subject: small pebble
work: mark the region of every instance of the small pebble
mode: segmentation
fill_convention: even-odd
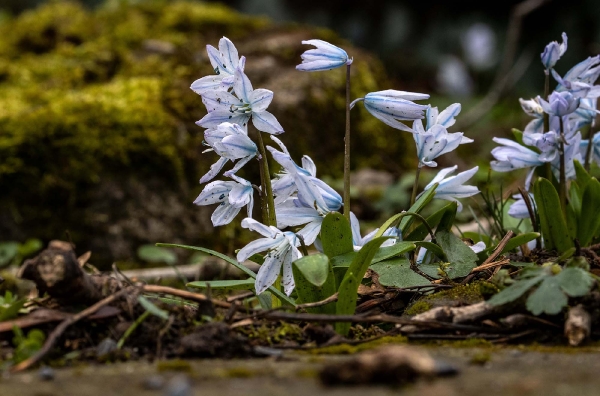
[[[143,387],[148,390],[157,390],[162,389],[165,383],[165,381],[163,377],[159,375],[154,375],[146,378],[143,383]]]
[[[38,378],[43,381],[50,381],[54,380],[55,376],[55,372],[52,368],[45,366],[41,368],[40,368],[38,372]]]
[[[96,348],[96,354],[99,358],[100,357],[107,355],[117,350],[117,343],[113,339],[107,338],[100,342]]]
[[[167,396],[192,396],[192,389],[191,384],[187,376],[181,375],[177,375],[170,380],[167,384],[166,389],[164,395]]]

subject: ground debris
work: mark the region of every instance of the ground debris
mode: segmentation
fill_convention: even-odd
[[[439,376],[454,375],[459,372],[456,368],[445,363],[434,359],[421,349],[411,347],[395,345],[388,345],[361,353],[340,363],[338,362],[327,365],[321,370],[320,377],[322,383],[329,386],[339,385],[377,384],[398,385],[413,382],[422,377],[429,378]]]
[[[226,358],[243,357],[251,357],[252,351],[247,339],[231,330],[228,325],[222,322],[212,322],[197,327],[192,333],[182,337],[176,353],[181,356],[201,358],[214,357]]]
[[[591,319],[590,314],[586,311],[582,305],[578,305],[569,309],[567,320],[565,322],[564,332],[571,346],[578,346],[588,338],[591,332]]]

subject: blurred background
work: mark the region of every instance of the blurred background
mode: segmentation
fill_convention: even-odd
[[[528,121],[517,100],[541,94],[544,74],[538,57],[545,45],[565,32],[569,35],[568,51],[556,66],[561,74],[586,57],[600,53],[600,4],[597,0],[472,2],[467,0],[418,2],[383,0],[374,5],[351,0],[314,1],[268,0],[189,1],[129,0],[79,1],[0,0],[0,242],[0,267],[17,261],[54,238],[71,240],[81,252],[92,249],[94,264],[107,269],[114,260],[124,264],[165,260],[140,253],[140,248],[158,241],[201,245],[232,254],[251,237],[234,224],[214,230],[209,222],[212,209],[191,204],[201,189],[197,181],[216,159],[214,154],[202,154],[202,130],[193,123],[206,113],[199,97],[189,90],[190,82],[212,72],[205,51],[206,44],[217,45],[220,36],[228,36],[248,59],[247,72],[254,85],[276,92],[271,109],[287,131],[282,137],[296,159],[307,153],[315,160],[320,177],[337,187],[341,187],[344,116],[344,75],[341,69],[326,73],[301,73],[293,70],[305,48],[299,41],[318,37],[343,47],[354,59],[352,97],[358,97],[375,90],[392,89],[431,93],[430,103],[441,110],[451,103],[462,102],[462,112],[451,132],[462,131],[476,142],[438,160],[440,167],[458,164],[461,171],[480,164],[479,183],[487,181],[492,136],[510,137],[511,128],[523,128]],[[353,114],[354,212],[370,226],[407,206],[415,165],[413,139],[373,119],[361,108]],[[256,172],[244,169],[243,177],[257,178]],[[423,186],[434,176],[435,170],[422,177]],[[512,181],[502,176],[507,192]],[[470,221],[470,211],[464,211],[464,221]]]

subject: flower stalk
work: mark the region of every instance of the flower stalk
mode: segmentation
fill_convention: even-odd
[[[350,140],[351,136],[350,125],[350,84],[351,64],[347,64],[346,67],[346,125],[344,143],[345,141],[344,164],[344,191],[343,195],[344,209],[344,215],[350,222],[350,147]]]
[[[564,148],[565,144],[564,129],[563,118],[561,115],[559,118],[560,131],[559,148],[560,163],[559,174],[559,199],[561,207],[565,219],[567,215],[566,210],[566,175],[565,152]]]
[[[263,223],[268,226],[277,226],[274,199],[272,189],[269,167],[264,143],[262,137],[261,132],[257,130],[257,139],[260,156],[259,160],[260,166],[261,188],[262,188],[261,195],[261,204],[263,220]]]
[[[419,179],[422,166],[422,163],[419,161],[416,172],[411,196],[410,205],[412,207],[416,200],[417,192],[419,183]]]

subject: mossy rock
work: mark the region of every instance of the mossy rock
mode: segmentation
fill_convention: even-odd
[[[319,37],[344,46],[353,58],[352,98],[372,91],[393,88],[380,62],[372,56],[343,42],[330,31],[294,25],[277,25],[263,18],[241,15],[222,5],[193,2],[142,2],[132,5],[114,1],[92,12],[73,2],[62,1],[49,3],[0,24],[0,240],[36,237],[46,240],[70,237],[81,250],[93,250],[94,263],[102,267],[116,259],[132,259],[138,245],[157,242],[175,242],[202,245],[222,250],[228,247],[228,238],[235,233],[235,226],[213,230],[209,218],[213,208],[193,206],[192,201],[202,188],[197,181],[216,159],[214,154],[202,154],[203,130],[193,123],[206,113],[199,97],[188,88],[192,81],[212,72],[204,47],[208,44],[216,45],[220,37],[228,36],[248,59],[246,71],[255,86],[271,89],[276,93],[270,109],[287,131],[281,137],[297,160],[306,153],[316,161],[320,176],[342,177],[343,154],[345,69],[321,73],[299,73],[294,68],[306,48],[300,40]],[[410,135],[391,129],[361,109],[353,114],[353,169],[365,166],[390,170],[407,167],[402,151],[413,144]],[[247,166],[239,175],[258,181],[257,174]]]

